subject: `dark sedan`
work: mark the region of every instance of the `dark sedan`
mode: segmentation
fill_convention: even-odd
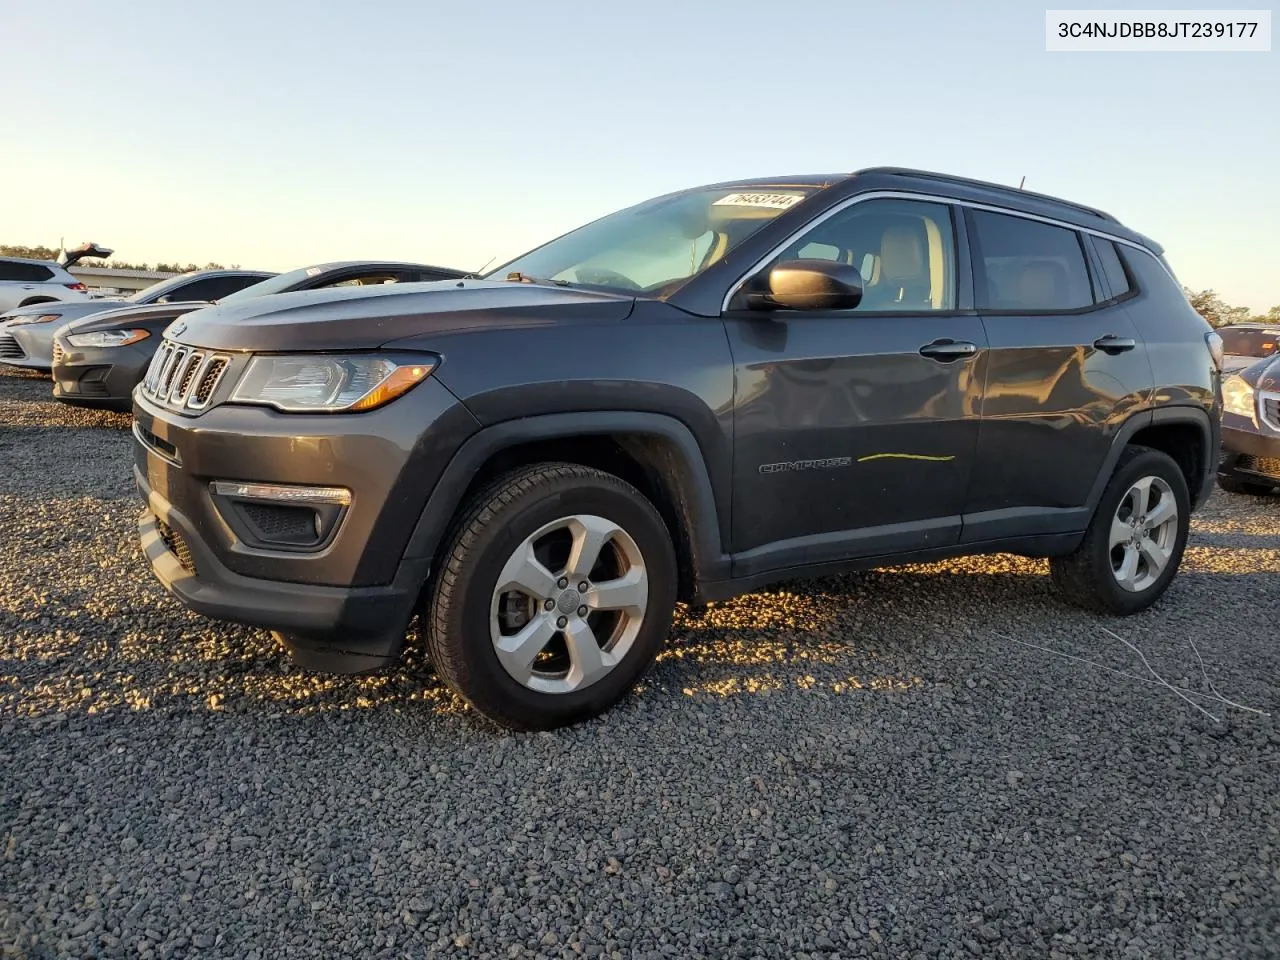
[[[74,323],[59,331],[55,341],[53,361],[54,396],[67,403],[129,411],[134,386],[140,382],[160,341],[160,333],[179,317],[209,305],[205,303],[171,303],[111,310]],[[284,273],[245,288],[218,301],[223,305],[271,294],[343,286],[360,286],[456,279],[467,275],[462,271],[430,265],[375,261],[348,261],[311,266]]]
[[[192,272],[173,277],[150,286],[127,298],[99,298],[75,302],[41,303],[12,310],[0,316],[0,363],[30,368],[47,370],[51,367],[55,336],[76,322],[91,316],[135,305],[200,301],[207,304],[275,276],[272,272],[252,270],[220,270]]]
[[[1223,421],[1222,438],[1223,456],[1219,464],[1218,481],[1222,489],[1235,493],[1268,494],[1280,486],[1280,357],[1272,356],[1256,361],[1251,365],[1228,376],[1223,383]]]

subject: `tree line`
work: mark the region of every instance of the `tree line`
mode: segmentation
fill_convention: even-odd
[[[154,264],[146,263],[133,263],[114,259],[102,260],[87,258],[80,263],[85,266],[95,266],[114,269],[179,273],[183,273],[201,270],[220,270],[229,268],[221,264],[212,262],[201,265],[193,263],[187,264],[160,262]],[[0,245],[0,256],[7,256],[54,261],[59,260],[60,251],[53,248],[40,246]],[[239,265],[232,265],[232,270]]]

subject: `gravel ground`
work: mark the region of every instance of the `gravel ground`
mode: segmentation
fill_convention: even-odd
[[[154,583],[135,544],[128,418],[59,407],[40,378],[0,373],[0,955],[18,957],[574,957],[1274,957],[1280,954],[1280,656],[1280,502],[1218,494],[1197,517],[1182,574],[1158,608],[1128,621],[1103,620],[1059,604],[1039,563],[1004,556],[870,573],[763,594],[678,617],[668,649],[643,690],[601,720],[558,734],[505,735],[479,723],[412,657],[395,673],[370,678],[321,678],[296,671],[263,632],[205,621],[186,612]],[[1159,684],[1121,637],[1143,652],[1152,667],[1216,720]],[[1214,701],[1214,691],[1266,715]]]

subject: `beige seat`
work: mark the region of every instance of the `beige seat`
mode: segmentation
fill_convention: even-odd
[[[881,233],[877,282],[865,290],[863,309],[908,309],[914,307],[928,309],[932,303],[928,251],[928,239],[924,225],[920,220],[904,218],[888,224]]]

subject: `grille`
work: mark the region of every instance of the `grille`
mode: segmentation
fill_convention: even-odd
[[[206,408],[230,365],[230,358],[224,355],[211,354],[165,340],[161,345],[152,360],[142,384],[142,392],[150,400],[175,411],[198,411]]]
[[[157,519],[157,524],[162,540],[169,551],[175,555],[181,565],[188,573],[196,574],[196,567],[187,545],[182,535],[163,521]]]
[[[52,358],[52,366],[59,366],[62,360],[64,352],[60,342],[55,338],[53,347]]]
[[[1240,468],[1254,473],[1272,478],[1280,479],[1280,458],[1270,457],[1242,456],[1239,464]]]
[[[1270,394],[1262,394],[1262,412],[1263,418],[1273,429],[1280,430],[1280,395]]]
[[[0,333],[0,358],[7,359],[21,359],[26,357],[25,352],[12,335],[5,333]]]
[[[187,405],[193,409],[202,409],[207,405],[214,390],[224,375],[229,364],[229,360],[224,357],[215,356],[210,358],[195,389],[188,400]]]

